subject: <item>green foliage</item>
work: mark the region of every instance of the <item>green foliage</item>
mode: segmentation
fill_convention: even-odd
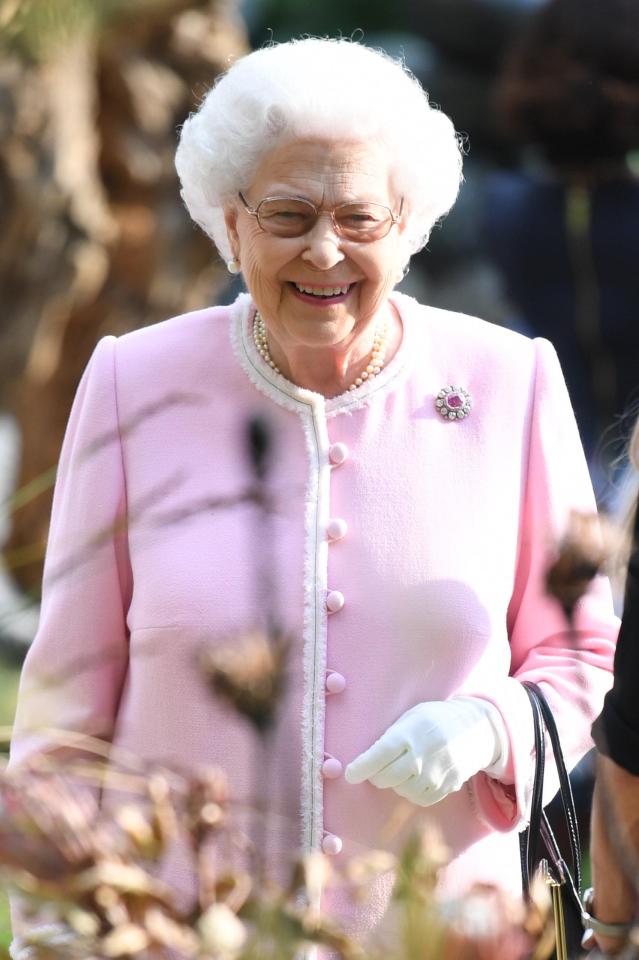
[[[19,668],[7,666],[0,661],[0,726],[4,726],[12,724],[14,716],[16,704],[19,675]]]
[[[11,938],[8,901],[5,892],[0,889],[0,960],[3,960],[5,955],[4,952],[8,947]]]
[[[16,704],[19,678],[19,668],[6,666],[0,662],[0,726],[10,726],[13,722]],[[4,960],[11,938],[8,900],[4,890],[0,885],[0,960]],[[6,749],[6,743],[0,742],[0,756]]]
[[[43,59],[56,47],[63,46],[79,34],[101,29],[112,20],[122,14],[129,16],[137,10],[141,16],[151,8],[161,8],[168,0],[0,0],[0,45],[10,46],[26,57],[36,60]]]

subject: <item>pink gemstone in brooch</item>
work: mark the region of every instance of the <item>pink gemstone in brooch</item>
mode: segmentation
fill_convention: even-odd
[[[472,403],[470,394],[460,386],[448,385],[439,391],[435,400],[435,405],[437,410],[442,417],[450,420],[463,419],[469,415],[471,409]]]

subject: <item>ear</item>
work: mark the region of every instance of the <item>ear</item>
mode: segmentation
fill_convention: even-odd
[[[410,212],[408,204],[405,197],[402,206],[402,212],[400,221],[397,225],[398,236],[399,235],[403,234],[406,229],[409,220]]]
[[[239,258],[240,246],[239,235],[237,229],[238,210],[236,204],[230,203],[224,207],[224,220],[231,249],[233,256]]]

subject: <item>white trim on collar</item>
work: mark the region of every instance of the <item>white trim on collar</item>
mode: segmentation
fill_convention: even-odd
[[[418,305],[413,299],[395,291],[390,299],[397,310],[403,325],[402,341],[395,355],[376,377],[367,381],[354,391],[348,391],[336,397],[327,399],[317,392],[297,386],[272,369],[258,353],[253,339],[252,326],[255,307],[249,294],[240,294],[231,307],[231,341],[238,360],[251,381],[258,389],[279,405],[299,412],[310,407],[316,410],[323,408],[327,418],[364,407],[371,397],[397,383],[409,365],[408,360],[412,357],[411,345],[412,335],[411,308]]]

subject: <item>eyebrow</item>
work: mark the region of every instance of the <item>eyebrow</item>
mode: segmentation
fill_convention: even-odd
[[[308,195],[303,194],[299,192],[276,188],[271,191],[265,192],[263,196],[256,201],[258,204],[261,200],[273,197],[287,197],[293,199],[298,199],[312,204],[319,209],[323,207],[325,196],[325,192],[319,202]],[[345,204],[363,202],[376,203],[387,207],[392,210],[394,202],[390,199],[385,200],[379,199],[374,199],[369,195],[352,195],[347,198],[330,205],[328,209]]]

